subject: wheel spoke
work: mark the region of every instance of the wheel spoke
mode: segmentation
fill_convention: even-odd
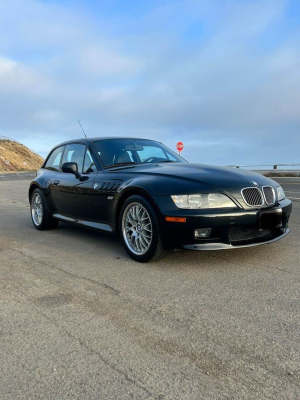
[[[148,226],[152,224],[150,223],[148,224],[143,226],[143,229],[149,232],[152,232],[151,225],[150,227]]]
[[[132,212],[129,212],[127,215],[126,219],[131,223],[135,222],[134,221],[134,219],[132,213]]]
[[[141,252],[141,248],[139,239],[137,236],[136,241],[136,248],[138,252]]]
[[[141,211],[143,214],[144,210],[142,207],[141,207],[139,207],[138,214],[138,221],[141,222]]]
[[[137,220],[136,211],[136,207],[133,207],[132,211],[133,209],[133,216],[135,223]]]
[[[147,242],[143,236],[142,234],[140,237],[140,241],[144,248],[147,248],[149,243],[147,243]]]

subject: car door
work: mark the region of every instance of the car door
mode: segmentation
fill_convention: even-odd
[[[94,211],[94,216],[95,220],[111,225],[113,223],[115,215],[115,199],[118,193],[118,190],[123,182],[123,179],[120,178],[117,173],[113,174],[108,171],[102,171],[98,173],[98,174],[94,182],[94,187],[92,199],[93,203]]]
[[[62,164],[66,162],[76,162],[78,166],[78,172],[83,176],[85,180],[81,180],[75,177],[75,175],[69,173],[59,172],[56,176],[54,181],[53,196],[53,200],[55,204],[57,214],[67,217],[83,220],[93,219],[92,196],[93,182],[97,173],[95,166],[92,162],[92,156],[85,144],[81,143],[66,144],[63,156]]]
[[[111,230],[115,217],[115,199],[118,193],[118,190],[123,182],[124,173],[119,173],[115,169],[112,173],[109,169],[102,169],[98,173],[93,186],[94,189],[92,198],[94,209],[95,220],[102,223],[107,226],[101,229]],[[120,162],[124,160],[124,151],[121,146],[114,147],[114,142],[113,140],[108,143],[104,141],[97,142],[97,146],[94,145],[96,153],[100,159],[102,165],[112,164],[115,162]],[[125,157],[127,156],[129,161],[132,160],[131,154],[126,153]]]
[[[44,188],[44,192],[49,210],[53,215],[56,211],[56,206],[54,202],[53,196],[54,182],[56,179],[57,175],[59,175],[60,167],[65,146],[59,146],[52,151],[49,155],[43,167]]]

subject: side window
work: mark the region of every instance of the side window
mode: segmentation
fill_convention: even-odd
[[[49,170],[58,171],[59,171],[60,163],[62,155],[64,148],[64,146],[62,146],[57,148],[53,151],[48,159],[44,168]]]
[[[158,147],[154,146],[144,146],[143,150],[137,152],[142,162],[146,160],[147,158],[151,157],[155,157],[159,158],[166,159],[166,156],[162,149]]]
[[[84,156],[85,152],[86,146],[82,144],[67,144],[66,147],[63,158],[63,163],[69,162],[73,162],[77,163],[78,167],[78,172],[81,173],[83,169]]]
[[[83,170],[83,173],[87,173],[96,172],[96,168],[90,152],[88,148],[85,155]]]

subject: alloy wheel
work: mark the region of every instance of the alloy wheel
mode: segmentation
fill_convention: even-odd
[[[130,203],[124,211],[122,219],[122,231],[125,242],[127,246],[134,254],[138,255],[142,255],[146,253],[149,249],[152,242],[153,232],[151,219],[148,212],[145,207],[138,203]]]
[[[43,208],[41,196],[40,197],[39,193],[35,193],[33,196],[31,204],[31,209],[32,217],[34,224],[38,226],[42,223],[43,219]]]

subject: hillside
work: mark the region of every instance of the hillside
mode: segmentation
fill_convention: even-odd
[[[7,172],[30,171],[35,171],[39,169],[43,162],[43,158],[33,152],[25,146],[17,142],[7,139],[0,139],[0,172]]]

